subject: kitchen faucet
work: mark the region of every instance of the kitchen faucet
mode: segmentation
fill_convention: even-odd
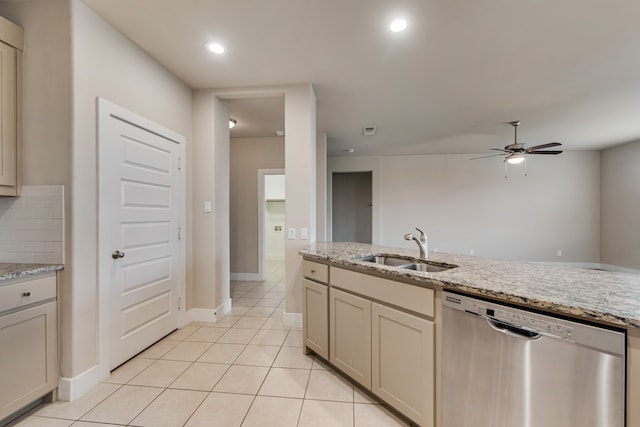
[[[421,234],[419,239],[414,236],[413,233],[408,233],[404,235],[404,240],[414,240],[418,244],[420,255],[420,260],[424,260],[428,259],[428,248],[427,237],[425,233],[420,229],[416,227],[416,230],[420,232]]]

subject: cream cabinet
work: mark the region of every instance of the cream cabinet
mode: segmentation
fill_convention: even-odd
[[[372,306],[372,383],[371,390],[395,408],[420,425],[425,426],[433,425],[434,415],[434,322],[374,302]]]
[[[21,66],[23,35],[22,29],[14,24],[0,17],[0,196],[19,196],[21,191]]]
[[[57,321],[56,278],[54,275],[0,286],[0,349],[0,376],[2,383],[0,390],[0,420],[19,410],[42,397],[56,388],[58,379],[57,360]]]
[[[331,363],[417,424],[424,427],[435,426],[435,396],[436,384],[435,373],[436,315],[434,290],[331,266],[330,275],[329,301],[330,323],[329,334]]]
[[[330,362],[352,378],[367,388],[371,389],[371,302],[366,299],[331,287],[329,294],[330,342]]]
[[[320,356],[329,359],[328,317],[328,285],[314,282],[307,279],[303,279],[303,339],[305,346]]]
[[[305,355],[308,348],[325,359],[329,359],[329,337],[328,333],[329,323],[328,317],[329,313],[328,304],[328,266],[309,261],[303,261],[303,275],[306,277],[302,279],[303,309],[303,339]]]

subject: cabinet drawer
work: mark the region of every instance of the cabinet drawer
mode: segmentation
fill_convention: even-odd
[[[392,305],[431,317],[434,317],[434,311],[435,297],[434,290],[418,286],[403,283],[351,271],[339,268],[333,268],[331,275],[331,285],[337,287]]]
[[[56,276],[53,275],[24,281],[4,286],[0,286],[0,313],[10,310],[56,297]]]
[[[303,263],[303,276],[316,281],[324,283],[328,283],[328,276],[329,274],[327,265],[322,264],[310,261],[304,260]]]

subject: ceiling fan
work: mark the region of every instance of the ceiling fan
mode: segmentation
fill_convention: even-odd
[[[504,149],[494,148],[490,150],[499,151],[503,152],[499,154],[494,154],[473,158],[471,160],[479,159],[498,156],[505,156],[504,161],[513,164],[518,164],[524,162],[527,154],[539,154],[556,155],[563,152],[560,150],[544,150],[544,149],[563,145],[558,142],[553,142],[536,146],[528,147],[524,144],[517,141],[517,128],[521,122],[519,121],[514,121],[509,123],[514,127],[514,143],[505,146]]]

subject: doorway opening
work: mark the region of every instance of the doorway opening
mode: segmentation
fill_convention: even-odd
[[[259,274],[264,281],[264,275],[283,274],[285,267],[285,178],[284,169],[260,169],[259,174],[259,213]]]
[[[372,243],[372,171],[365,172],[333,172],[332,177],[332,240],[336,242],[349,242]]]

